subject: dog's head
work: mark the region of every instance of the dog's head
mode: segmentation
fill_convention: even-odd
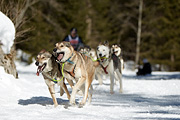
[[[116,45],[112,45],[111,49],[111,53],[117,55],[115,56],[119,56],[121,54],[121,50],[120,46],[115,44]]]
[[[55,44],[55,48],[53,50],[53,54],[56,58],[58,62],[64,62],[69,59],[70,56],[71,58],[73,51],[74,53],[74,49],[71,45],[70,42],[68,42],[62,41],[64,42],[59,42]]]
[[[90,51],[90,48],[88,47],[81,47],[79,51],[79,52],[88,56]]]
[[[104,60],[105,60],[110,57],[110,51],[109,44],[110,43],[106,42],[103,44],[99,44],[97,48],[97,57],[101,60],[99,61],[104,62]]]
[[[46,67],[49,60],[50,58],[51,60],[52,54],[47,51],[43,50],[41,50],[41,52],[37,55],[35,65],[38,66],[37,71],[37,75],[38,77],[40,72],[41,73]]]
[[[89,52],[89,56],[93,58],[93,59],[97,59],[97,57],[95,49],[91,49]]]

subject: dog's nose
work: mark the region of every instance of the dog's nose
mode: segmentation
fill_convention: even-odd
[[[57,48],[55,48],[54,47],[53,52],[56,52],[57,50]]]
[[[102,54],[100,52],[99,56],[102,57]]]
[[[39,64],[39,62],[35,62],[35,65],[38,66]]]

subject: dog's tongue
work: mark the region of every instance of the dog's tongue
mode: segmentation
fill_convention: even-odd
[[[40,65],[37,69],[37,72],[36,74],[38,77],[41,69],[41,67]]]
[[[61,60],[63,56],[63,54],[59,54],[57,58],[59,60]]]
[[[37,71],[36,75],[39,76],[39,72]]]

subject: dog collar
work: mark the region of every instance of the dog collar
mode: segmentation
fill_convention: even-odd
[[[74,64],[74,62],[70,60],[72,58],[73,54],[72,52],[71,58],[70,56],[65,62],[70,62],[68,63]]]

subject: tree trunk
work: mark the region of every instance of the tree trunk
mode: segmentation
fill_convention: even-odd
[[[0,66],[4,67],[5,72],[9,74],[11,74],[16,78],[18,78],[18,74],[16,68],[16,66],[14,62],[15,57],[14,53],[15,54],[13,50],[11,53],[12,54],[4,54],[2,49],[0,46]]]
[[[92,13],[91,7],[92,7],[90,0],[86,0],[87,7],[88,11],[88,14],[86,16],[87,30],[86,35],[85,37],[86,41],[90,41],[91,39],[92,25],[92,18],[90,17]]]
[[[141,35],[141,31],[142,17],[143,4],[143,0],[140,0],[139,8],[139,12],[138,25],[137,39],[136,48],[136,52],[135,65],[138,65],[140,53],[140,43]]]

